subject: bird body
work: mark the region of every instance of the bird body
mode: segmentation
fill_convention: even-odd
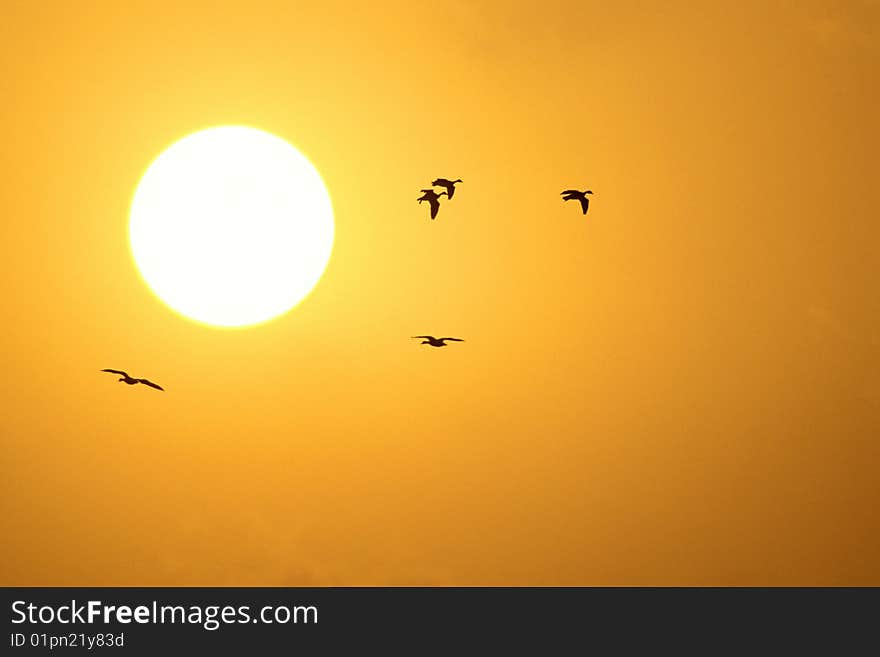
[[[423,195],[417,199],[419,203],[426,201],[430,203],[430,216],[432,220],[435,219],[439,209],[439,197],[447,193],[445,192],[436,193],[433,189],[422,189]]]
[[[113,369],[104,369],[100,371],[113,373],[122,375],[122,378],[119,378],[118,381],[128,384],[128,385],[143,384],[164,392],[164,388],[146,379],[140,378],[136,378],[129,376],[126,372]]]
[[[422,335],[418,336],[411,336],[415,339],[424,339],[420,344],[427,344],[433,347],[446,347],[446,341],[451,341],[462,342],[465,340],[453,337],[446,337],[438,338],[428,335]]]
[[[443,178],[436,178],[432,183],[432,185],[437,186],[444,187],[446,191],[447,195],[450,200],[452,199],[455,191],[455,185],[462,182],[462,179],[451,180]]]
[[[586,214],[589,206],[589,200],[586,195],[591,195],[593,194],[591,190],[582,191],[569,189],[562,192],[563,201],[574,200],[579,200],[582,208],[583,214]]]

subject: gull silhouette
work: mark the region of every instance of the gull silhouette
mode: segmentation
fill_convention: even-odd
[[[422,335],[418,336],[411,336],[415,339],[424,339],[420,344],[427,344],[433,347],[443,347],[447,346],[444,342],[449,341],[463,342],[463,339],[452,337],[446,337],[438,338],[428,335]]]
[[[164,392],[164,388],[146,379],[140,378],[133,378],[123,371],[112,369],[103,369],[102,372],[108,372],[122,375],[123,378],[118,379],[119,382],[123,382],[129,385],[134,385],[140,383]]]
[[[436,178],[431,184],[435,186],[445,187],[447,195],[450,200],[452,199],[455,191],[455,183],[460,183],[463,181],[461,179],[457,179],[453,181],[443,178]]]
[[[566,190],[561,193],[563,197],[563,201],[566,201],[576,199],[580,201],[584,215],[586,214],[589,206],[589,200],[586,195],[589,194],[593,194],[591,190],[587,190],[582,192],[578,190]]]
[[[432,220],[435,218],[439,209],[439,197],[447,193],[445,192],[436,193],[433,189],[422,189],[423,195],[417,199],[420,205],[424,201],[428,201],[430,205],[430,215]]]

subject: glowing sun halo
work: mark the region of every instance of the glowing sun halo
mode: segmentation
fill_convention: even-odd
[[[333,212],[329,195],[317,170],[297,149],[277,136],[249,127],[225,126],[198,131],[174,143],[153,161],[139,183],[131,205],[129,235],[134,260],[146,283],[172,309],[196,321],[218,326],[239,327],[263,322],[283,314],[300,302],[318,282],[329,260],[334,236]]]

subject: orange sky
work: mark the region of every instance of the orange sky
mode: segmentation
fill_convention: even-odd
[[[367,9],[347,2],[6,2],[1,26],[0,275],[3,371],[1,380],[0,583],[7,585],[779,585],[880,584],[880,230],[877,219],[880,4],[875,0],[758,2],[379,2]],[[133,265],[127,243],[128,206],[149,161],[174,141],[205,126],[247,124],[280,135],[301,149],[321,172],[334,202],[337,241],[326,274],[310,296],[288,315],[251,330],[217,330],[180,318],[148,291]],[[438,175],[466,181],[433,223],[415,199],[419,189]],[[101,367],[124,368],[164,384],[167,393],[117,384]],[[588,217],[558,197],[567,186],[595,191]],[[459,335],[468,341],[443,350],[419,346],[410,335]]]

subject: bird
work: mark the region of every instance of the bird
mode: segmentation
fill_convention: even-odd
[[[443,178],[436,178],[432,183],[433,186],[440,186],[446,188],[447,195],[450,200],[452,199],[455,191],[455,183],[460,183],[463,181],[461,179],[457,179],[453,181]]]
[[[103,369],[102,372],[108,372],[122,375],[123,378],[118,379],[119,382],[123,382],[129,385],[134,385],[140,383],[164,392],[164,388],[146,379],[140,378],[133,378],[123,371],[112,369]]]
[[[447,193],[445,192],[436,193],[433,189],[422,189],[423,195],[417,199],[420,205],[422,201],[428,201],[430,205],[430,215],[432,220],[435,218],[439,209],[439,197]]]
[[[422,335],[418,336],[411,336],[415,339],[424,339],[420,344],[427,344],[433,347],[446,347],[446,341],[450,341],[463,342],[463,339],[452,337],[446,337],[438,338],[428,335]]]
[[[578,190],[566,190],[561,193],[563,197],[563,201],[566,201],[576,199],[580,201],[583,212],[583,214],[586,214],[589,206],[589,200],[586,195],[589,194],[594,194],[590,189],[582,192]]]

